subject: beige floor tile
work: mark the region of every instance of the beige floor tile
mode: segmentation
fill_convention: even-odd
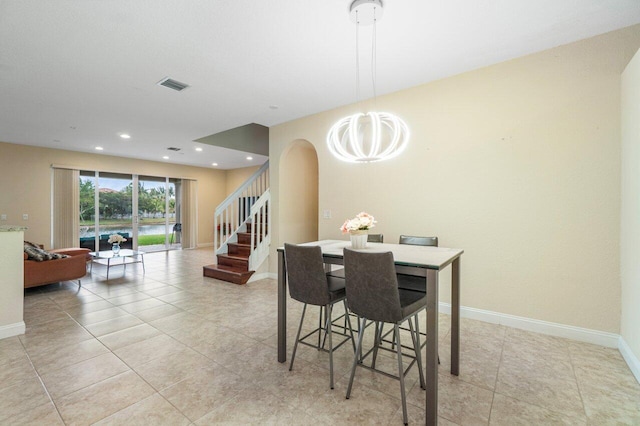
[[[401,401],[399,395],[395,398],[355,382],[349,399],[345,399],[348,382],[348,377],[343,377],[337,382],[333,390],[327,389],[323,392],[317,392],[313,402],[305,410],[318,424],[389,424],[397,411],[401,408]]]
[[[80,304],[65,308],[66,312],[73,317],[76,318],[84,314],[100,311],[106,309],[112,308],[115,306],[106,300],[100,300],[92,302]]]
[[[67,345],[84,341],[93,337],[86,330],[70,317],[65,319],[57,320],[29,327],[27,327],[25,335],[18,336],[29,353],[29,354],[43,350],[48,350],[54,347]]]
[[[39,374],[43,374],[72,365],[76,363],[110,352],[105,346],[95,339],[91,339],[79,343],[63,346],[56,347],[53,349],[33,354],[30,353],[31,360]]]
[[[163,334],[120,348],[113,352],[131,367],[137,367],[158,358],[164,357],[179,352],[186,346],[165,334]]]
[[[584,415],[584,409],[576,379],[560,375],[554,369],[545,369],[523,363],[514,358],[513,360],[506,360],[501,364],[496,385],[496,392],[535,405],[544,407],[556,412],[563,412],[575,416]]]
[[[104,335],[98,338],[103,344],[113,351],[131,344],[142,341],[163,333],[151,326],[145,323]]]
[[[75,318],[77,322],[84,326],[94,324],[103,321],[116,318],[127,315],[127,312],[123,310],[118,307],[113,307],[98,311],[84,314],[77,315]]]
[[[318,420],[293,407],[284,399],[279,396],[253,388],[249,388],[245,392],[230,399],[195,422],[196,425],[228,424],[245,425],[281,425],[296,424],[305,425],[320,424]]]
[[[137,312],[135,314],[137,317],[146,322],[150,322],[159,319],[176,314],[184,312],[184,311],[174,306],[169,304],[165,304],[165,305]]]
[[[484,425],[488,424],[492,400],[493,398],[493,392],[484,388],[465,382],[447,373],[443,374],[439,374],[438,399],[438,415],[450,421],[463,425]],[[424,407],[426,402],[426,392],[416,383],[409,393],[408,400],[414,405]]]
[[[24,317],[24,321],[27,326],[31,326],[57,320],[66,319],[70,316],[67,313],[58,307],[54,308],[49,308],[45,310],[35,307],[36,308],[27,309],[25,308],[23,316]]]
[[[153,298],[150,298],[142,300],[126,304],[120,306],[120,308],[130,313],[134,314],[138,312],[153,308],[161,307],[166,305],[166,303],[160,300]]]
[[[119,411],[153,394],[153,389],[133,372],[126,372],[70,394],[58,400],[56,405],[66,425],[84,425],[93,423]]]
[[[92,334],[97,337],[98,337],[141,324],[144,324],[138,317],[128,314],[123,316],[116,318],[95,323],[90,325],[86,325],[85,328]]]
[[[27,359],[26,351],[24,349],[20,340],[17,336],[12,337],[0,340],[0,369],[3,365],[22,359]]]
[[[573,416],[560,412],[554,412],[547,409],[498,394],[495,394],[491,410],[491,414],[490,425],[503,426],[556,425],[587,425],[587,421],[586,416],[582,415]]]
[[[104,300],[103,298],[97,295],[86,290],[83,290],[79,293],[73,294],[62,297],[57,297],[51,296],[52,298],[59,307],[63,309],[82,304],[94,302]]]
[[[52,398],[56,400],[71,393],[109,378],[130,370],[124,363],[111,353],[107,353],[81,362],[75,363],[67,367],[46,373],[41,376],[44,383]]]
[[[121,296],[118,296],[108,299],[109,302],[116,306],[119,306],[139,301],[151,298],[150,296],[144,293],[139,292],[135,292]]]
[[[95,426],[120,425],[138,425],[161,426],[161,425],[172,426],[189,425],[190,421],[173,406],[157,393],[128,407],[96,423]]]
[[[149,288],[143,292],[151,297],[155,297],[163,300],[160,296],[168,295],[174,293],[184,291],[180,288],[169,285],[153,288]]]
[[[220,366],[212,365],[196,371],[187,378],[163,390],[161,394],[191,420],[195,421],[237,395],[242,395],[246,387],[251,386],[250,382],[229,370]]]
[[[40,381],[36,376],[0,390],[0,424],[10,424],[4,420],[9,418],[28,411],[51,402]]]
[[[62,426],[64,424],[54,405],[50,401],[48,403],[32,408],[10,417],[4,420],[3,423],[13,426],[38,426],[42,425],[53,426],[58,425]]]
[[[0,390],[9,387],[26,380],[36,377],[36,373],[31,363],[27,357],[20,357],[15,360],[0,366]]]
[[[149,362],[135,367],[135,371],[152,386],[157,390],[161,390],[182,380],[188,377],[196,371],[202,368],[214,364],[211,360],[204,356],[189,348],[186,347],[177,352],[156,358]]]

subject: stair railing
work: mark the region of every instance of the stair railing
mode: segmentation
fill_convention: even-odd
[[[256,270],[269,254],[269,247],[271,239],[270,230],[270,217],[269,212],[271,205],[270,189],[267,189],[262,195],[251,207],[250,215],[251,225],[251,251],[249,259],[249,270]]]
[[[227,243],[237,241],[237,233],[246,230],[245,225],[250,218],[251,206],[261,197],[263,193],[269,189],[269,162],[267,161],[235,191],[231,194],[216,208],[214,216],[214,250],[216,254],[227,253]]]

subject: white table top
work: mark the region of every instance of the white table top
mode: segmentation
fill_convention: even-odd
[[[128,249],[121,249],[117,255],[112,250],[93,252],[88,253],[94,258],[99,259],[107,259],[116,258],[131,257],[144,254],[144,252],[136,251]]]
[[[365,248],[356,251],[367,252],[392,252],[396,265],[402,265],[421,268],[441,270],[447,266],[463,254],[464,250],[460,249],[400,244],[374,243],[368,242]],[[331,257],[342,258],[344,248],[351,248],[351,241],[335,240],[324,240],[300,244],[306,246],[320,246],[324,257]],[[283,250],[283,246],[277,250]]]

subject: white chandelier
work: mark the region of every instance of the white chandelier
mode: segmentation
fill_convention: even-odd
[[[405,148],[409,138],[409,129],[405,122],[393,114],[386,112],[367,112],[354,114],[338,120],[331,128],[327,136],[327,142],[330,152],[340,160],[350,162],[372,162],[390,159],[400,154]],[[350,7],[350,16],[356,24],[356,88],[359,97],[359,68],[358,25],[373,25],[372,68],[372,76],[374,95],[375,99],[375,60],[376,22],[382,15],[382,5],[381,0],[354,0]]]

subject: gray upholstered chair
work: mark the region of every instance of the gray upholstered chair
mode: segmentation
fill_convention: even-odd
[[[438,237],[428,237],[412,236],[400,235],[399,240],[399,244],[404,244],[424,246],[433,246],[438,247]]]
[[[400,288],[407,290],[426,292],[426,282],[424,277],[416,277],[408,275],[398,274]],[[411,236],[401,235],[399,239],[399,244],[403,244],[425,246],[431,246],[438,247],[438,237],[429,237]]]
[[[346,329],[342,326],[343,332],[336,333],[346,337],[334,348],[332,337],[333,322],[339,319],[332,320],[332,308],[335,303],[343,302],[346,314],[347,310],[345,299],[345,280],[325,274],[321,249],[317,246],[301,246],[285,243],[284,247],[285,259],[287,269],[289,293],[292,298],[304,304],[291,359],[289,370],[292,369],[298,345],[300,343],[325,351],[324,346],[327,339],[329,344],[330,380],[330,388],[334,389],[333,358],[333,352],[347,341],[351,341],[355,348],[354,340],[349,316],[346,315]],[[308,304],[322,307],[318,328],[301,338],[300,335],[305,316],[306,310]],[[318,332],[317,345],[308,343],[304,340]],[[322,309],[324,307],[326,320],[322,322]],[[325,338],[321,339],[322,331],[325,331]]]
[[[421,388],[425,389],[420,350],[420,338],[417,314],[426,308],[426,293],[399,289],[392,252],[370,253],[344,249],[347,303],[350,311],[359,317],[359,333],[346,396],[349,399],[357,366],[380,372],[375,369],[375,359],[378,350],[391,350],[380,345],[380,336],[383,327],[376,327],[372,366],[366,366],[363,361],[370,352],[362,356],[362,342],[368,320],[378,323],[392,323],[394,327],[396,353],[398,365],[398,377],[394,376],[400,381],[400,386],[404,424],[408,423],[405,387],[404,378],[414,363],[418,364]],[[415,356],[403,355],[399,329],[399,325],[408,320],[412,339],[412,348]],[[412,360],[405,372],[402,357],[408,357]]]
[[[367,239],[368,242],[377,243],[383,243],[384,241],[383,234],[368,234]]]
[[[383,243],[384,239],[383,234],[368,234],[367,238],[367,242],[378,243]],[[344,268],[340,268],[330,272],[329,275],[330,275],[337,278],[344,278],[345,276]]]

